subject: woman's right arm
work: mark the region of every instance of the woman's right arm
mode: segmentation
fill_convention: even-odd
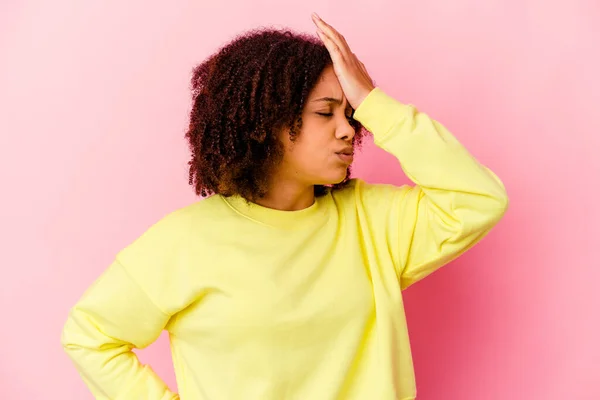
[[[84,381],[96,399],[141,399],[155,400],[179,399],[177,395],[169,390],[165,383],[157,376],[149,366],[141,364],[132,348],[145,348],[158,338],[168,321],[170,316],[156,306],[150,298],[119,261],[115,260],[111,266],[106,270],[86,292],[81,299],[71,310],[63,331],[62,340],[63,347],[74,363]]]
[[[166,400],[179,399],[178,395],[170,391],[167,386],[153,371],[149,366],[141,364],[132,348],[145,348],[157,339],[173,315],[189,305],[194,298],[188,277],[190,265],[188,254],[193,212],[193,208],[183,208],[168,215],[156,223],[131,244],[119,252],[110,266],[93,284],[71,310],[62,335],[62,345],[73,361],[86,384],[97,399],[125,399]]]

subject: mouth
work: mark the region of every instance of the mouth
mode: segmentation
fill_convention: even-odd
[[[348,148],[336,153],[336,154],[340,160],[347,164],[351,164],[353,160],[353,155],[354,153],[352,148]]]

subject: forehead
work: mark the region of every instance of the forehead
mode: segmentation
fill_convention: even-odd
[[[323,97],[329,97],[334,98],[341,99],[345,102],[345,97],[342,89],[335,73],[332,66],[327,66],[329,67],[325,68],[318,80],[309,97],[309,100],[312,100]]]

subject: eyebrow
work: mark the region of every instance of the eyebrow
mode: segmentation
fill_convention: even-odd
[[[324,102],[333,103],[340,105],[342,104],[342,100],[337,98],[328,97],[324,97],[314,100],[313,101],[313,102],[324,101]],[[348,108],[352,108],[348,102],[347,107]]]

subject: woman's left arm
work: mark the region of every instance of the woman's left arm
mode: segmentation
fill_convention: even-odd
[[[508,199],[504,185],[495,174],[476,160],[445,127],[410,105],[402,104],[375,86],[364,65],[351,50],[343,35],[315,14],[313,18],[319,36],[328,50],[331,57],[336,75],[347,100],[355,110],[354,118],[373,134],[377,145],[395,156],[399,161],[405,173],[417,185],[401,187],[357,184],[357,198],[369,211],[369,221],[378,228],[384,225],[387,247],[391,250],[402,289],[407,287],[463,253],[484,237],[502,217],[508,206]]]
[[[492,171],[477,161],[445,127],[411,105],[402,104],[378,88],[373,89],[355,111],[354,117],[374,135],[375,143],[398,159],[404,172],[415,184],[396,187],[389,186],[387,191],[380,186],[368,185],[358,189],[375,218],[385,225],[390,246],[394,249],[395,263],[402,288],[405,288],[461,255],[484,237],[503,216],[508,206],[508,197],[503,183]]]

